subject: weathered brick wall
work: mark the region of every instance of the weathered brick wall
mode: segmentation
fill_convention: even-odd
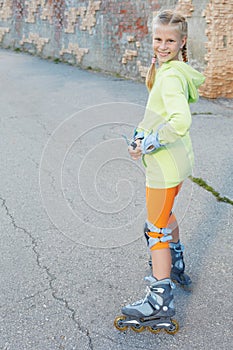
[[[206,34],[208,38],[208,42],[206,43],[207,53],[205,57],[208,64],[205,70],[206,81],[204,85],[201,87],[200,92],[203,96],[210,98],[214,98],[222,96],[229,98],[233,98],[233,0],[211,0],[203,13],[206,19],[207,25]]]
[[[191,63],[200,70],[204,71],[207,78],[205,86],[201,91],[202,95],[213,98],[220,96],[227,97],[233,97],[232,81],[233,73],[231,68],[233,55],[232,22],[233,4],[232,0],[145,0],[88,0],[84,1],[66,0],[0,0],[0,46],[5,47],[18,48],[41,56],[61,59],[85,68],[89,67],[115,73],[131,78],[144,78],[149,65],[152,54],[151,23],[153,14],[162,7],[178,9],[188,17],[190,31],[189,36],[189,56]]]

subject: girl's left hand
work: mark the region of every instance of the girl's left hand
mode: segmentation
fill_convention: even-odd
[[[138,146],[134,149],[131,145],[128,147],[128,151],[133,160],[137,160],[142,156],[141,145],[141,140],[139,139],[137,139],[134,141],[137,145]]]

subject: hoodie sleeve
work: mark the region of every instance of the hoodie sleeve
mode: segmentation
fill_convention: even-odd
[[[172,143],[186,134],[190,127],[192,122],[190,110],[188,102],[188,89],[186,80],[179,77],[175,75],[170,75],[163,78],[161,82],[161,94],[162,98],[165,108],[168,117],[167,122],[159,127],[158,134],[158,140],[161,145]]]

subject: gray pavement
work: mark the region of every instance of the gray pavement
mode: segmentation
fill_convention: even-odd
[[[174,291],[180,331],[174,337],[163,332],[157,335],[148,332],[136,333],[130,330],[122,334],[113,327],[114,318],[120,313],[121,306],[144,296],[144,276],[150,273],[147,264],[148,254],[142,232],[145,215],[144,192],[144,171],[140,162],[132,162],[127,155],[126,144],[120,134],[131,135],[132,129],[142,117],[147,94],[143,84],[91,72],[81,71],[76,67],[44,61],[36,57],[0,50],[1,164],[0,199],[1,228],[0,297],[0,349],[19,350],[88,350],[178,349],[182,350],[201,349],[231,349],[233,344],[232,271],[233,262],[232,233],[233,209],[231,204],[217,202],[213,194],[187,180],[177,202],[175,209],[180,224],[182,239],[186,247],[185,253],[187,269],[193,280],[193,290],[190,294],[177,287]],[[233,163],[232,150],[233,102],[225,99],[213,100],[200,99],[192,108],[193,115],[192,136],[196,159],[194,176],[202,178],[223,196],[233,199],[232,173]]]

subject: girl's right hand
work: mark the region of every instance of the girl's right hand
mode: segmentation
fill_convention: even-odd
[[[141,145],[141,141],[140,139],[136,139],[134,142],[138,145],[137,146],[134,150],[133,146],[130,145],[128,148],[128,151],[133,160],[137,160],[142,156]]]

